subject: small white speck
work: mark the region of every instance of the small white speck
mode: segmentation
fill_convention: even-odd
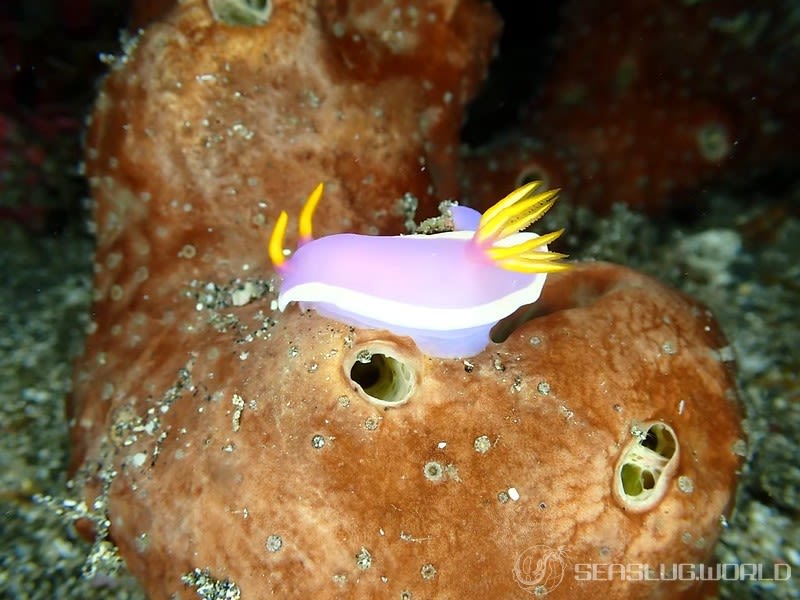
[[[282,538],[278,535],[272,535],[268,536],[265,546],[269,552],[278,552],[282,548],[283,542]]]
[[[474,447],[475,451],[481,454],[488,452],[491,447],[491,442],[488,436],[484,435],[481,435],[474,440]]]
[[[743,440],[739,438],[732,446],[732,451],[735,455],[743,457],[747,457],[747,443]]]
[[[438,449],[445,449],[447,446],[447,442],[445,441],[440,441],[437,445]]]
[[[735,355],[732,347],[729,345],[719,349],[718,352],[719,360],[722,362],[731,362],[735,360]]]
[[[507,491],[508,497],[513,501],[517,501],[520,499],[520,495],[518,491],[515,487],[510,487]]]
[[[243,306],[249,303],[255,292],[255,286],[251,282],[247,282],[241,289],[234,290],[231,295],[231,300],[234,306]]]
[[[356,556],[356,566],[362,570],[366,570],[370,568],[372,564],[372,556],[369,550],[362,546],[360,550]]]

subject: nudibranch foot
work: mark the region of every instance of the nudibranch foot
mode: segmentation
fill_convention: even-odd
[[[312,239],[312,217],[324,189],[320,183],[307,199],[300,216],[298,249],[287,260],[283,246],[289,216],[283,211],[276,221],[269,243],[269,256],[283,279],[277,306],[283,311],[290,302],[299,302],[302,308],[315,309],[323,315],[355,326],[387,330],[397,335],[412,337],[421,350],[433,356],[445,358],[465,358],[480,353],[490,342],[490,331],[495,324],[521,306],[537,301],[548,274],[568,268],[564,254],[548,251],[547,246],[563,233],[561,229],[541,236],[530,232],[519,232],[541,217],[555,203],[557,190],[534,193],[539,183],[531,183],[517,189],[481,215],[465,207],[453,207],[452,215],[457,230],[429,235],[375,236],[340,234]]]
[[[487,347],[490,341],[491,326],[487,326],[456,333],[460,335],[444,337],[437,337],[421,334],[411,336],[414,340],[421,352],[433,357],[448,359],[455,359],[466,358],[477,355]]]
[[[466,358],[480,353],[489,343],[493,323],[462,329],[450,329],[438,331],[428,328],[419,328],[396,326],[391,328],[382,322],[366,318],[361,315],[348,312],[329,303],[315,303],[299,302],[301,310],[313,309],[322,316],[346,323],[353,326],[371,329],[386,329],[395,335],[408,337],[412,338],[420,351],[427,355],[439,358]]]

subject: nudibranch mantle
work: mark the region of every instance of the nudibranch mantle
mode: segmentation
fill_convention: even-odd
[[[457,230],[430,235],[375,236],[346,233],[311,239],[311,217],[322,192],[322,183],[312,192],[301,214],[299,247],[287,261],[283,254],[283,239],[288,218],[285,212],[278,218],[270,242],[270,256],[283,280],[278,299],[278,307],[282,312],[290,302],[297,301],[302,309],[312,308],[324,316],[355,326],[386,330],[413,338],[420,350],[431,356],[443,358],[465,358],[479,353],[490,343],[490,330],[499,321],[523,305],[535,302],[541,293],[547,273],[565,269],[567,265],[558,261],[565,255],[547,251],[547,244],[557,238],[563,230],[541,236],[528,232],[518,233],[546,212],[555,201],[557,190],[532,195],[539,182],[518,188],[483,214],[466,207],[453,206],[450,212]]]

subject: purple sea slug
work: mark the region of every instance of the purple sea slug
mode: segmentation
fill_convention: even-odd
[[[422,351],[431,356],[443,358],[465,358],[479,353],[489,344],[491,327],[520,307],[537,301],[548,274],[568,268],[563,254],[547,251],[547,245],[563,234],[563,229],[540,236],[530,232],[520,232],[542,216],[555,202],[558,190],[534,193],[540,182],[533,182],[518,188],[482,214],[468,207],[454,206],[450,208],[455,231],[426,235],[376,236],[345,233],[313,239],[311,220],[323,191],[321,182],[309,196],[299,217],[299,241],[297,250],[287,259],[282,248],[289,217],[284,210],[277,219],[269,243],[269,257],[283,279],[277,305],[282,312],[290,302],[299,302],[301,309],[313,309],[325,316],[353,326],[387,330],[395,334],[411,337]]]

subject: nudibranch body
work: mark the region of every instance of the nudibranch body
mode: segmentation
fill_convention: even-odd
[[[324,188],[320,183],[309,197],[300,215],[298,248],[287,261],[282,248],[289,215],[282,211],[275,225],[269,244],[270,258],[283,279],[278,299],[278,307],[282,312],[290,302],[297,301],[303,309],[312,308],[324,316],[355,326],[388,330],[393,333],[413,338],[420,350],[436,358],[465,358],[479,353],[489,344],[491,327],[520,307],[537,301],[548,273],[565,269],[569,266],[559,261],[565,255],[547,251],[547,244],[559,237],[563,229],[541,236],[528,232],[520,232],[544,214],[555,202],[557,190],[534,194],[536,182],[518,188],[483,214],[467,207],[455,206],[450,208],[455,231],[430,235],[375,236],[344,233],[313,239],[311,235],[311,218]]]

